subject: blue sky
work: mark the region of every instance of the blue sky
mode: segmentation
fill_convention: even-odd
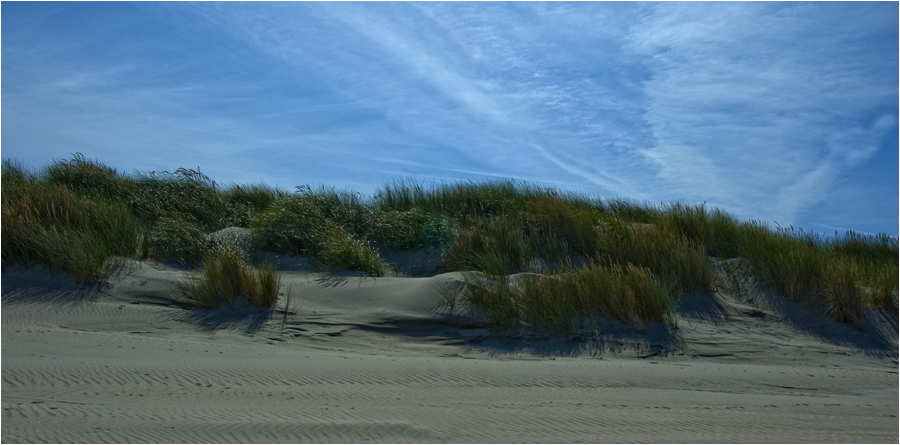
[[[345,186],[370,195],[384,181],[413,177],[423,182],[509,178],[605,197],[623,197],[643,201],[701,203],[722,208],[740,217],[828,233],[849,229],[898,235],[898,83],[898,2],[797,3],[2,3],[2,156],[37,169],[77,151],[126,172],[198,167],[221,184],[265,183],[289,189],[301,184]]]

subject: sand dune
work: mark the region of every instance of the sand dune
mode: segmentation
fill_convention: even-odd
[[[311,272],[301,263],[282,265],[292,307],[286,314],[283,299],[273,311],[245,307],[193,310],[181,303],[179,283],[188,272],[153,262],[133,261],[101,288],[79,289],[65,276],[51,276],[40,270],[6,270],[2,277],[2,442],[894,442],[898,442],[898,378],[897,313],[868,312],[865,333],[834,323],[802,305],[790,303],[756,286],[742,292],[684,296],[678,303],[678,327],[649,325],[644,332],[615,322],[598,323],[595,335],[539,336],[526,331],[491,333],[474,313],[449,315],[436,309],[440,290],[461,286],[457,272],[417,278],[378,278]]]

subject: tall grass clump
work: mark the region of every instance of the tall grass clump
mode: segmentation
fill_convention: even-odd
[[[544,256],[559,257],[558,251],[552,248],[548,252],[545,247],[553,244],[550,240],[556,240],[561,241],[556,245],[564,245],[566,249],[570,249],[584,256],[591,256],[597,251],[599,238],[597,229],[601,218],[601,213],[585,199],[577,196],[560,196],[555,190],[543,190],[528,201],[523,215],[530,237],[535,241],[531,244]]]
[[[310,258],[326,270],[334,270],[344,268],[363,271],[375,276],[382,276],[383,272],[377,255],[368,244],[356,237],[333,219],[347,216],[334,208],[336,204],[325,197],[309,193],[299,193],[276,201],[253,221],[252,225],[256,230],[258,242],[264,249],[280,253],[293,255],[302,254]]]
[[[607,266],[597,263],[591,263],[579,269],[571,268],[564,272],[552,275],[521,274],[514,277],[476,272],[469,272],[463,275],[466,285],[462,297],[466,303],[484,310],[491,326],[496,329],[515,327],[524,324],[538,331],[560,333],[572,331],[577,323],[586,323],[596,315],[633,324],[641,329],[646,322],[674,322],[674,314],[670,296],[670,288],[647,269],[628,264]]]
[[[886,234],[865,235],[849,231],[842,236],[836,235],[825,242],[825,247],[833,252],[838,261],[842,261],[855,271],[858,278],[858,285],[862,290],[868,304],[890,310],[897,310],[896,295],[900,278],[900,251],[898,247],[898,240]]]
[[[676,234],[694,242],[708,254],[725,258],[735,257],[740,254],[739,247],[741,234],[738,220],[731,215],[718,209],[707,212],[705,205],[691,206],[680,203],[674,203],[662,207],[651,213],[650,221],[670,233]]]
[[[152,172],[137,179],[130,198],[130,203],[136,216],[147,223],[154,224],[159,218],[170,217],[175,214],[190,215],[205,231],[215,231],[234,224],[232,209],[218,191],[216,183],[198,170],[180,168],[173,173],[165,172]]]
[[[525,209],[527,201],[537,195],[540,189],[511,181],[463,182],[437,185],[429,189],[411,180],[383,184],[379,187],[374,198],[374,207],[380,211],[404,211],[417,208],[427,213],[441,213],[460,219],[470,216],[497,216],[505,214],[512,214]]]
[[[847,258],[833,257],[827,260],[824,265],[819,286],[821,292],[824,296],[827,310],[835,321],[849,324],[858,329],[863,329],[862,312],[866,304],[866,297],[860,283],[860,272],[857,263]]]
[[[267,209],[277,200],[289,196],[289,192],[262,184],[245,186],[239,185],[233,185],[221,192],[222,197],[229,208],[232,215],[230,219],[233,225],[241,227],[248,227],[256,216]]]
[[[421,234],[426,223],[429,219],[428,215],[417,209],[403,211],[395,211],[373,212],[366,235],[381,246],[394,250],[401,251],[415,250],[423,245],[423,240]]]
[[[596,259],[609,265],[625,266],[629,264],[648,269],[670,286],[675,295],[700,291],[712,291],[713,281],[707,258],[701,247],[695,242],[665,227],[643,224],[630,224],[614,220],[608,220],[601,225],[601,238]]]
[[[509,274],[515,269],[520,269],[524,259],[530,257],[530,251],[524,231],[519,223],[519,219],[509,214],[494,218],[467,217],[461,225],[462,227],[455,241],[450,247],[447,253],[448,266],[452,269],[459,270],[484,270],[488,268],[496,272],[496,264],[506,265],[507,269],[504,273]]]
[[[118,175],[116,170],[96,160],[90,160],[80,153],[74,153],[71,160],[58,160],[47,167],[44,174],[48,183],[61,185],[66,187],[77,194],[119,201],[127,201],[133,189],[134,181],[129,178]]]
[[[191,215],[176,213],[169,217],[160,217],[150,232],[149,245],[149,256],[161,261],[186,265],[199,265],[205,257],[215,250],[215,243]]]
[[[647,203],[639,203],[624,199],[609,199],[601,203],[598,207],[602,214],[610,216],[613,219],[626,223],[650,224],[654,223],[659,210],[653,206]]]
[[[133,255],[138,247],[138,230],[136,222],[127,206],[119,203],[101,199],[96,200],[78,195],[64,185],[37,181],[35,176],[10,163],[5,163],[2,180],[2,259],[4,267],[15,264],[39,263],[52,269],[70,273],[80,284],[105,278],[116,264],[109,257]]]
[[[372,276],[379,277],[384,276],[384,269],[379,255],[373,250],[369,244],[350,235],[340,229],[334,228],[329,235],[324,238],[321,245],[317,247],[311,257],[320,269],[336,272],[344,269],[365,272]]]
[[[740,225],[742,230],[740,254],[748,258],[755,273],[763,278],[777,291],[793,301],[806,301],[812,306],[825,308],[835,321],[849,323],[858,329],[862,328],[862,312],[865,307],[873,306],[896,310],[896,295],[898,280],[898,257],[897,240],[886,235],[864,236],[850,232],[846,235],[827,238],[795,229],[779,227],[774,231],[759,223],[752,222]]]
[[[189,280],[185,285],[192,299],[199,307],[212,308],[224,303],[232,304],[237,297],[242,297],[250,304],[261,307],[270,307],[276,302],[281,284],[281,276],[274,271],[274,266],[269,263],[265,263],[258,268],[252,267],[238,251],[233,249],[223,248],[205,258],[199,278]]]
[[[825,251],[810,238],[788,230],[772,231],[765,226],[755,222],[745,224],[740,253],[749,260],[756,274],[767,280],[774,289],[792,301],[815,299],[821,284],[825,267],[828,259]]]

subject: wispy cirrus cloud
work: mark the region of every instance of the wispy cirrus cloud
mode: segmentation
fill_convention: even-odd
[[[869,196],[896,196],[896,181],[863,174],[897,162],[897,149],[886,145],[897,131],[897,6],[888,4],[749,3],[250,3],[80,4],[3,6],[3,142],[7,152],[64,156],[76,149],[103,159],[118,155],[123,165],[150,168],[196,165],[237,182],[265,179],[284,186],[310,182],[348,185],[368,192],[383,180],[412,175],[440,180],[511,177],[588,193],[653,201],[710,202],[746,218],[836,226],[892,227],[898,212],[879,208]]]
[[[633,27],[631,48],[645,54],[654,75],[644,84],[649,106],[645,118],[653,130],[655,143],[643,153],[660,168],[660,178],[672,187],[675,194],[703,199],[769,220],[794,222],[803,212],[829,197],[842,170],[874,156],[881,140],[890,130],[896,132],[896,106],[897,84],[883,81],[896,73],[896,61],[867,57],[878,45],[887,53],[897,43],[876,38],[897,33],[890,23],[878,19],[881,9],[863,6],[852,10],[817,4],[739,4],[693,5],[656,5]],[[882,23],[882,29],[873,29],[873,23]]]

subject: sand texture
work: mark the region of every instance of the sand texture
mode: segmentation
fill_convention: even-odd
[[[291,308],[284,312],[285,298],[272,311],[238,306],[199,311],[184,305],[178,285],[188,271],[148,261],[129,260],[127,267],[100,288],[80,289],[67,277],[37,270],[6,270],[2,277],[2,442],[36,442],[593,442],[898,442],[898,378],[897,313],[870,311],[865,333],[834,323],[816,312],[773,295],[757,284],[735,291],[682,297],[678,302],[678,327],[649,325],[644,332],[618,322],[597,323],[594,334],[543,336],[525,331],[491,333],[474,313],[448,314],[435,310],[442,289],[449,293],[461,286],[459,273],[436,273],[432,276],[377,278],[309,271],[302,261],[283,260],[285,290],[291,289]]]

